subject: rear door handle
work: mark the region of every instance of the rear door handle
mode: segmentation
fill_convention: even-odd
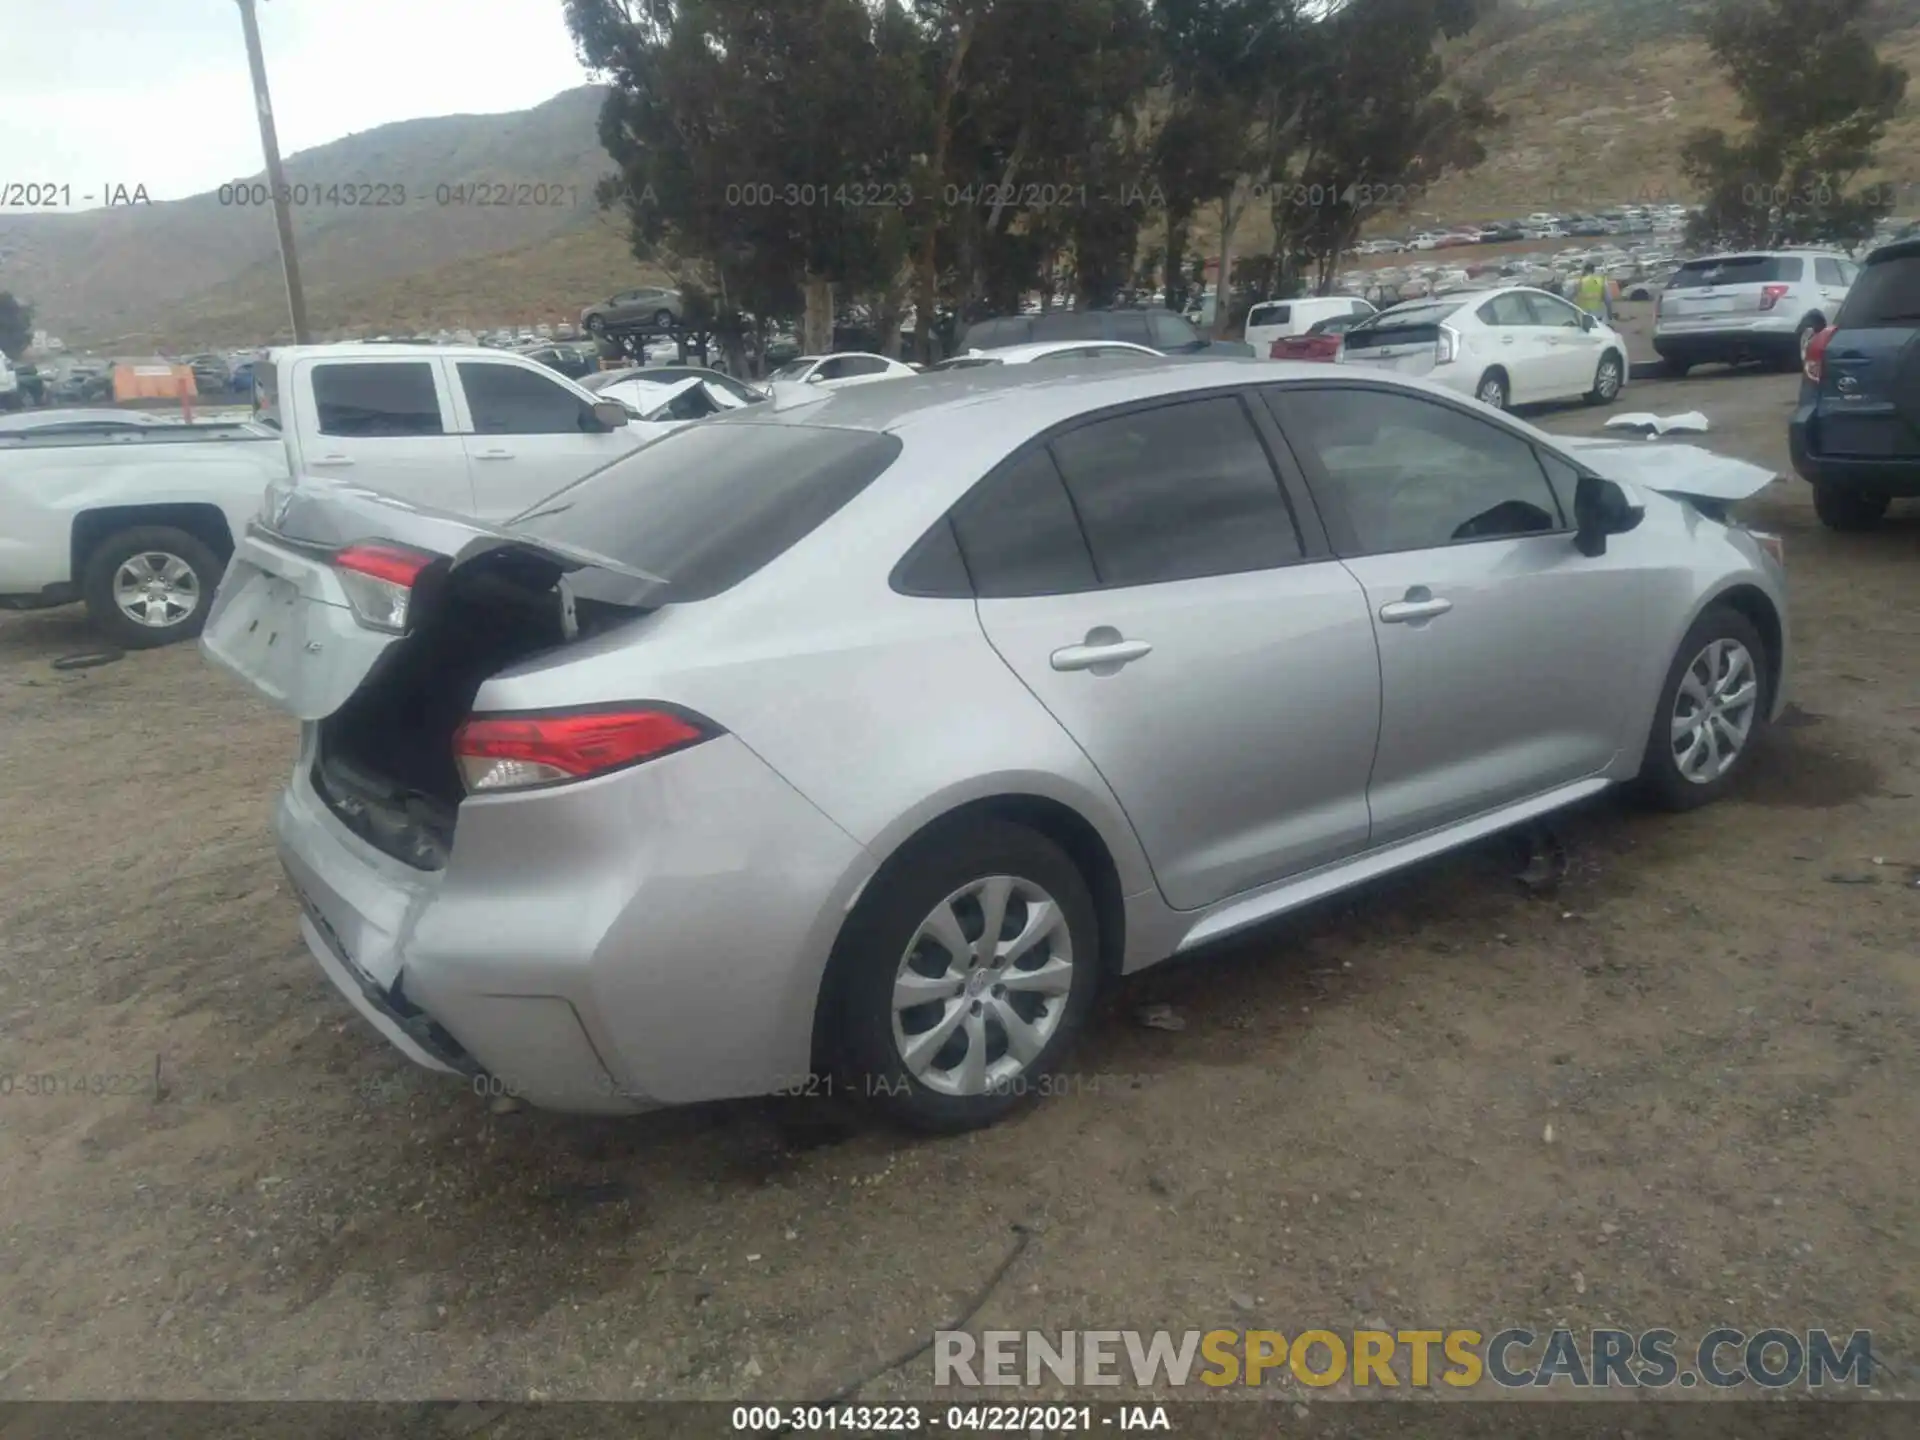
[[[497,447],[479,452],[473,457],[480,460],[501,460],[513,458],[513,452],[502,448]]]
[[[1089,633],[1086,643],[1065,647],[1051,653],[1050,662],[1053,669],[1060,672],[1091,671],[1097,674],[1113,674],[1124,666],[1151,653],[1153,646],[1145,641],[1123,639],[1106,626]]]
[[[1379,617],[1383,623],[1407,623],[1431,618],[1446,614],[1453,608],[1452,601],[1442,598],[1433,597],[1422,599],[1413,599],[1385,604],[1379,609]]]

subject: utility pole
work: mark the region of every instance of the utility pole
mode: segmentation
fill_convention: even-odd
[[[278,234],[278,242],[295,344],[311,344],[304,295],[297,259],[288,194],[277,141],[254,0],[237,0],[242,20],[269,187]]]

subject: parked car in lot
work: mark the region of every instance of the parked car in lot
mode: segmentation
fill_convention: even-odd
[[[603,394],[610,387],[629,381],[638,381],[655,385],[668,385],[689,379],[698,379],[715,386],[743,403],[754,403],[768,397],[764,388],[737,379],[713,368],[691,365],[650,365],[597,372],[582,379],[583,387],[596,394]]]
[[[586,307],[581,313],[580,326],[593,336],[625,330],[667,330],[677,324],[683,313],[683,298],[680,292],[669,287],[640,287],[619,293],[600,303]]]
[[[905,363],[882,356],[863,352],[844,352],[820,356],[799,356],[769,375],[768,382],[807,384],[829,389],[837,389],[910,376],[917,373]]]
[[[1302,297],[1284,301],[1263,302],[1250,308],[1245,324],[1244,336],[1256,355],[1271,355],[1273,342],[1284,337],[1305,334],[1317,321],[1336,316],[1366,317],[1375,313],[1376,308],[1366,300],[1344,295]]]
[[[1583,398],[1594,404],[1611,403],[1625,386],[1628,373],[1626,341],[1618,333],[1564,300],[1531,287],[1507,287],[1456,293],[1387,310],[1346,332],[1340,363],[1424,377],[1500,410],[1511,404]]]
[[[578,380],[598,372],[598,359],[593,346],[547,343],[516,351],[526,358],[568,377]]]
[[[1372,317],[1370,311],[1367,315],[1353,314],[1329,317],[1315,322],[1305,334],[1286,336],[1273,340],[1269,352],[1270,359],[1317,362],[1334,362],[1339,359],[1347,333]]]
[[[197,635],[226,560],[258,509],[269,482],[292,475],[346,481],[436,509],[503,519],[649,438],[617,401],[603,401],[525,358],[490,350],[368,344],[286,348],[257,363],[254,423],[128,426],[99,424],[0,434],[0,606],[27,610],[85,600],[94,627],[125,647],[150,647]]]
[[[1684,375],[1695,365],[1711,362],[1765,361],[1789,370],[1802,364],[1810,342],[1838,313],[1860,267],[1838,252],[1805,250],[1723,254],[1688,260],[1673,274],[1658,300],[1652,345],[1672,374]]]
[[[1108,341],[1053,341],[970,352],[937,362],[928,368],[928,373],[1004,365],[1023,365],[1038,362],[1067,362],[1079,360],[1108,360],[1159,361],[1165,358],[1160,352],[1144,346]]]
[[[1055,310],[1042,314],[989,318],[968,326],[960,342],[959,352],[990,351],[1012,346],[1052,341],[1113,341],[1144,346],[1166,354],[1204,354],[1245,357],[1256,354],[1251,345],[1241,342],[1212,340],[1200,332],[1189,319],[1162,307],[1144,306],[1131,308]]]
[[[400,507],[345,486],[286,489],[241,542],[201,643],[207,656],[302,721],[299,758],[273,823],[309,950],[351,1006],[419,1064],[492,1078],[542,1107],[615,1112],[799,1087],[815,1073],[917,1125],[951,1130],[996,1120],[1055,1073],[1103,982],[1628,781],[1661,806],[1688,809],[1726,793],[1782,699],[1789,657],[1778,543],[1717,518],[1771,475],[1690,447],[1557,439],[1428,384],[1313,366],[1202,362],[1031,372],[1004,365],[844,391],[792,410],[770,405],[676,431],[494,528]]]
[[[1795,470],[1813,485],[1816,509],[1823,523],[1835,529],[1863,529],[1878,523],[1893,498],[1920,496],[1920,239],[1908,239],[1876,250],[1866,257],[1833,324],[1815,336],[1806,351],[1799,400],[1789,424],[1790,451]]]
[[[19,375],[13,363],[4,351],[0,351],[0,411],[21,409],[24,401]]]

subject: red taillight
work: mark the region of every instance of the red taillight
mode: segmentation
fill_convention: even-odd
[[[703,741],[718,731],[702,719],[662,708],[638,707],[580,712],[470,718],[454,736],[455,757],[468,793],[493,793],[576,780],[643,762]]]
[[[1763,286],[1761,296],[1760,311],[1771,311],[1790,291],[1790,286],[1783,284],[1768,284]]]
[[[384,541],[363,541],[345,547],[333,554],[332,563],[358,622],[364,627],[399,634],[407,630],[413,587],[420,576],[439,557],[406,546]]]
[[[1803,371],[1807,379],[1817,385],[1823,380],[1824,358],[1838,327],[1830,325],[1813,337],[1808,346],[1803,363]]]

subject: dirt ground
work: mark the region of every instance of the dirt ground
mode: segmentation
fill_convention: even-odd
[[[614,1122],[495,1111],[462,1083],[415,1071],[348,1010],[304,953],[266,829],[294,730],[182,647],[70,673],[48,663],[90,643],[78,611],[0,617],[0,1398],[805,1397],[826,1394],[952,1317],[1026,1235],[974,1324],[999,1329],[1589,1325],[1872,1328],[1883,1387],[1920,1388],[1920,1178],[1912,1108],[1920,1080],[1920,894],[1899,862],[1920,863],[1920,514],[1911,506],[1876,535],[1835,537],[1816,526],[1804,484],[1781,481],[1750,508],[1788,540],[1798,657],[1790,722],[1772,733],[1737,799],[1690,817],[1653,817],[1604,801],[1563,821],[1571,874],[1553,895],[1527,893],[1500,847],[1441,862],[1212,955],[1140,976],[1109,996],[1076,1062],[1079,1087],[984,1135],[920,1141],[861,1126],[821,1101],[744,1102]],[[1707,411],[1715,447],[1783,468],[1792,378],[1704,372],[1688,382],[1631,386],[1626,407]],[[929,1392],[926,1357],[868,1382],[868,1400]],[[1604,417],[1575,407],[1540,417],[1549,428],[1590,432]],[[1151,1001],[1172,1004],[1184,1030],[1146,1029],[1135,1017]]]

